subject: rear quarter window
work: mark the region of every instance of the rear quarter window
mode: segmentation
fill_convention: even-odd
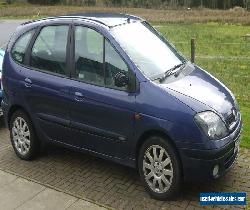
[[[21,64],[23,64],[24,63],[25,53],[31,39],[34,33],[34,29],[32,30],[27,32],[20,36],[15,43],[11,51],[12,58],[17,62]]]

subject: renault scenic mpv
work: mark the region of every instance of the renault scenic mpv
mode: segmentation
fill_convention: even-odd
[[[25,23],[18,27],[8,44],[3,65],[3,99],[2,106],[6,122],[10,130],[11,142],[15,152],[21,159],[30,160],[38,154],[39,147],[45,143],[54,143],[85,152],[132,167],[137,168],[147,191],[156,199],[168,199],[176,195],[180,189],[182,181],[215,179],[223,175],[234,164],[239,148],[239,140],[242,124],[239,108],[234,96],[227,87],[207,72],[187,60],[162,36],[147,22],[138,17],[122,14],[76,14],[67,16],[49,18]]]

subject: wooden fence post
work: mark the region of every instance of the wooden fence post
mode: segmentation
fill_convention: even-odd
[[[195,40],[193,37],[191,40],[191,62],[194,63],[195,63]]]

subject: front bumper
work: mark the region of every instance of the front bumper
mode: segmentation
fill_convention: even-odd
[[[202,181],[206,180],[213,179],[223,176],[234,164],[239,152],[239,146],[238,148],[239,143],[242,126],[242,121],[240,120],[239,124],[233,133],[226,138],[230,139],[229,143],[222,147],[218,149],[203,150],[187,149],[179,149],[182,162],[183,166],[184,179],[187,181]],[[213,174],[213,170],[216,165],[220,166],[219,167],[219,172],[215,177]]]

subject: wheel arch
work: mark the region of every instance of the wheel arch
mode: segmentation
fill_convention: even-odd
[[[136,156],[136,167],[138,167],[138,159],[140,151],[140,149],[144,143],[147,139],[153,136],[158,136],[163,138],[171,144],[175,150],[178,156],[177,158],[179,159],[181,166],[183,172],[183,166],[180,154],[177,148],[175,143],[165,131],[154,129],[151,130],[148,130],[143,133],[139,138],[136,145],[135,158]]]
[[[10,123],[12,115],[18,110],[20,110],[24,112],[26,113],[24,114],[28,114],[27,115],[31,120],[30,116],[23,106],[17,104],[12,106],[11,106],[8,112],[7,119],[7,124],[10,129]]]

